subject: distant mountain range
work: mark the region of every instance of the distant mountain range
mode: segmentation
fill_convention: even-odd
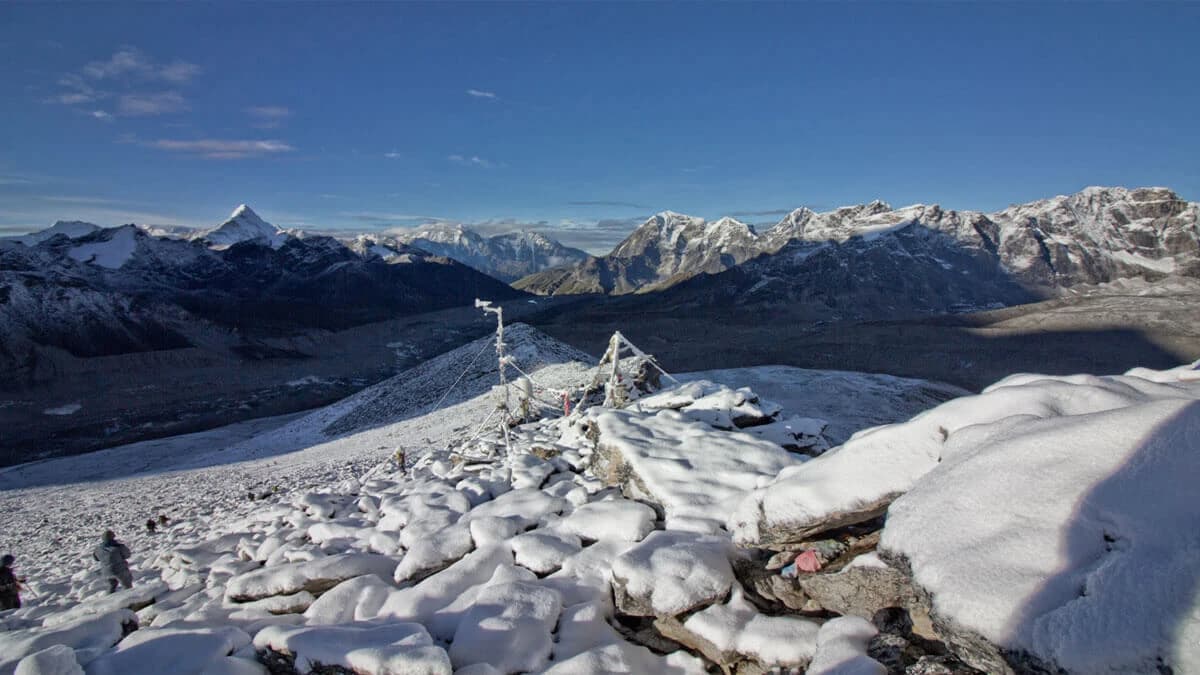
[[[729,217],[711,222],[668,211],[649,218],[606,256],[594,257],[532,232],[485,237],[461,226],[433,225],[402,233],[353,235],[337,238],[275,227],[243,205],[217,227],[205,230],[127,226],[107,228],[77,221],[60,222],[42,232],[0,240],[0,373],[28,371],[41,349],[61,349],[79,357],[212,344],[269,356],[255,341],[311,329],[335,330],[374,321],[470,303],[476,297],[502,300],[521,296],[525,291],[542,294],[600,293],[625,296],[612,311],[706,312],[720,307],[767,308],[784,304],[796,315],[818,321],[870,320],[994,308],[1062,294],[1073,287],[1130,278],[1200,277],[1200,206],[1164,188],[1088,188],[1076,194],[1035,201],[991,213],[918,205],[895,209],[880,201],[819,213],[801,207],[764,232]]]
[[[1159,278],[1166,275],[1200,276],[1200,204],[1185,201],[1166,188],[1092,188],[1074,194],[1018,205],[993,213],[946,210],[936,205],[918,205],[895,209],[880,201],[818,213],[805,208],[795,210],[764,233],[729,217],[713,222],[666,211],[647,220],[605,257],[592,257],[576,265],[537,273],[515,282],[516,287],[543,295],[585,293],[628,294],[662,290],[696,277],[693,289],[711,282],[714,290],[766,293],[781,291],[787,296],[833,293],[837,278],[845,276],[843,287],[863,284],[864,276],[881,273],[881,266],[896,267],[896,286],[878,289],[886,297],[945,295],[950,288],[962,288],[946,300],[951,303],[1007,302],[1015,288],[1034,293],[1050,293],[1079,284],[1096,284],[1127,277]],[[969,291],[972,283],[984,284],[1003,281],[1006,289],[983,293]],[[737,274],[717,274],[738,267]]]
[[[430,224],[379,240],[399,242],[454,259],[496,278],[509,282],[546,269],[582,262],[590,257],[585,251],[565,246],[552,238],[533,231],[522,231],[486,237],[461,225]]]
[[[522,296],[520,291],[454,260],[403,244],[383,242],[365,248],[326,237],[285,231],[262,220],[249,207],[240,206],[227,221],[213,229],[191,233],[189,238],[157,236],[133,225],[105,229],[85,223],[58,223],[41,233],[0,241],[0,371],[17,377],[34,366],[40,349],[62,349],[76,356],[93,356],[198,345],[223,345],[251,356],[262,355],[259,340],[309,329],[335,329],[470,303],[477,297],[501,300]]]

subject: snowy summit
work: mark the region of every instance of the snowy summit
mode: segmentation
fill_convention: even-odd
[[[226,221],[214,229],[199,233],[196,237],[207,241],[213,249],[224,249],[238,243],[250,241],[262,243],[274,249],[280,248],[290,235],[285,231],[261,219],[249,206],[242,204],[237,207]]]

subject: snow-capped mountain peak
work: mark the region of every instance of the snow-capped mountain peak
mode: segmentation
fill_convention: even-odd
[[[98,225],[89,222],[79,221],[67,221],[59,220],[50,227],[36,232],[11,238],[11,240],[21,243],[27,246],[32,246],[58,235],[64,235],[72,239],[88,235],[101,229]]]
[[[289,236],[287,232],[267,222],[260,217],[247,205],[241,203],[226,221],[214,229],[201,233],[200,237],[208,242],[211,248],[222,249],[244,241],[257,241],[278,250]]]

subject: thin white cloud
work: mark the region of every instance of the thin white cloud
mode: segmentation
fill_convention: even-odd
[[[93,95],[81,92],[64,92],[47,99],[48,102],[59,103],[65,105],[73,105],[91,102],[97,99]]]
[[[476,156],[465,156],[457,154],[448,155],[448,160],[455,163],[468,166],[473,166],[481,168],[494,168],[498,165],[489,160]]]
[[[99,120],[108,122],[113,120],[113,115],[103,110],[93,110],[88,114],[92,117]]]
[[[285,120],[292,115],[292,111],[288,108],[283,106],[267,105],[265,106],[253,106],[245,109],[246,113],[259,121],[253,125],[257,128],[268,129],[277,128],[282,125]]]
[[[40,195],[35,198],[42,201],[54,203],[82,205],[106,205],[129,204],[128,201],[105,198],[85,196],[63,195]]]
[[[276,119],[289,117],[292,114],[289,108],[282,106],[254,106],[246,109],[247,113],[255,117]]]
[[[276,140],[242,140],[208,139],[184,140],[161,139],[148,144],[152,147],[163,150],[191,154],[210,159],[239,159],[272,155],[295,151],[294,147],[284,142]]]
[[[170,83],[177,84],[183,84],[188,82],[201,72],[201,68],[195,64],[179,61],[160,67],[157,74],[158,78]]]
[[[466,93],[470,96],[478,98],[494,99],[498,98],[495,92],[473,89],[466,89]]]
[[[148,116],[187,111],[190,107],[182,95],[177,92],[152,93],[125,94],[120,97],[117,110],[122,116]]]
[[[90,62],[83,67],[82,74],[92,79],[99,80],[130,78],[162,81],[174,84],[185,84],[200,72],[201,68],[195,64],[177,60],[170,63],[156,63],[143,52],[135,47],[126,46],[119,49],[109,59]]]
[[[390,159],[397,159],[402,158],[403,154],[395,150],[394,150],[384,153],[384,157]]]
[[[68,105],[74,105],[91,102],[108,97],[108,93],[99,91],[83,77],[77,74],[67,74],[58,79],[57,84],[65,89],[51,98],[46,102]]]
[[[139,92],[131,89],[145,89],[149,85],[161,84],[180,86],[188,83],[201,72],[200,66],[184,61],[156,62],[139,49],[126,46],[119,49],[108,59],[92,61],[84,65],[79,71],[63,75],[56,82],[63,89],[49,98],[45,102],[73,106],[87,104],[117,96],[119,102],[115,109],[102,115],[91,111],[93,117],[110,122],[113,116],[145,116],[185,111],[190,108],[179,91]]]

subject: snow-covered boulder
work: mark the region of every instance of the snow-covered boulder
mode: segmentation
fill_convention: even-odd
[[[166,628],[147,628],[136,631],[122,641],[114,648],[88,664],[87,675],[123,675],[129,673],[179,672],[183,667],[198,673],[206,672],[207,665],[223,666],[224,659],[251,643],[250,635],[232,626],[182,629]],[[261,673],[264,669],[250,661],[249,666],[256,666]]]
[[[43,627],[51,627],[72,622],[84,616],[108,614],[121,609],[128,609],[135,612],[154,603],[158,597],[168,594],[169,590],[166,584],[159,581],[145,582],[128,589],[122,589],[115,593],[95,596],[77,604],[69,610],[52,614],[43,620]]]
[[[612,585],[617,605],[622,613],[629,615],[671,617],[717,602],[726,596],[734,583],[734,575],[729,559],[733,552],[728,539],[724,537],[666,530],[653,532],[644,540],[615,559],[612,565]]]
[[[562,609],[561,596],[555,590],[530,582],[514,581],[488,586],[479,592],[472,607],[465,613],[456,631],[449,652],[453,664],[458,668],[479,663],[487,663],[503,674],[535,671],[543,668],[548,661],[553,647],[553,632]]]
[[[41,651],[25,656],[17,665],[13,675],[84,675],[84,671],[78,662],[73,648],[63,645],[53,645]]]
[[[515,563],[539,575],[549,574],[561,568],[564,561],[581,550],[581,543],[579,537],[566,533],[536,531],[514,537],[510,541],[514,554]]]
[[[348,553],[308,561],[283,564],[261,568],[229,579],[225,589],[225,597],[232,602],[246,602],[276,595],[289,595],[303,591],[315,594],[321,593],[348,579],[366,574],[375,574],[385,578],[390,577],[396,565],[396,559],[381,555]]]
[[[304,614],[308,625],[327,625],[366,620],[375,616],[394,588],[375,575],[364,575],[343,582],[324,594],[306,609]]]
[[[695,613],[681,623],[671,619],[675,629],[668,636],[696,649],[714,662],[727,668],[742,661],[748,661],[766,670],[773,668],[796,668],[805,666],[814,656],[820,623],[803,617],[769,616],[760,613],[745,597],[741,589],[735,586],[730,598],[725,603],[715,604]],[[664,622],[659,622],[660,630]]]
[[[622,499],[591,502],[580,507],[554,525],[556,529],[583,539],[601,541],[609,540],[640,541],[653,530],[657,516],[653,509],[643,503]]]
[[[625,410],[604,410],[593,413],[598,432],[595,471],[608,484],[619,485],[628,498],[649,500],[663,507],[669,528],[675,520],[688,529],[715,529],[744,495],[798,461],[778,445],[743,433],[718,430],[707,424],[695,421],[674,410],[663,410],[651,415]]]
[[[743,498],[726,523],[738,544],[782,549],[825,531],[849,524],[866,521],[883,514],[895,499],[909,490],[944,458],[946,446],[960,431],[1010,418],[1036,419],[1088,414],[1117,409],[1164,398],[1193,400],[1200,396],[1200,386],[1179,380],[1164,383],[1130,375],[1107,377],[1016,375],[1001,381],[978,395],[954,399],[903,423],[866,430],[814,460],[783,469],[771,484]]]
[[[296,670],[300,673],[309,673],[319,666],[338,666],[363,675],[450,675],[452,668],[446,651],[437,646],[423,626],[415,623],[371,623],[367,622],[327,626],[294,627],[286,626],[269,626],[258,632],[254,639],[254,646],[258,649],[288,654],[294,657]]]
[[[13,672],[19,662],[25,657],[56,645],[62,645],[75,650],[78,661],[85,664],[121,640],[129,631],[137,626],[136,614],[127,609],[121,609],[104,614],[84,616],[51,628],[37,628],[0,632],[0,675],[7,675]]]
[[[914,581],[932,595],[934,624],[965,660],[988,672],[1041,669],[1072,673],[1200,672],[1200,567],[1200,502],[1195,497],[1200,468],[1200,402],[1183,398],[1166,398],[1092,413],[1043,419],[1015,417],[967,430],[947,444],[941,463],[891,508],[880,546],[886,554],[903,557],[911,565]],[[1031,383],[1006,387],[1014,392],[1038,385]]]
[[[817,647],[816,652],[806,671],[808,675],[886,675],[889,670],[868,655],[868,646],[871,640],[878,632],[871,623],[860,617],[839,617],[824,623],[817,635]]]
[[[392,592],[380,608],[378,617],[401,621],[413,621],[422,623],[440,640],[451,641],[464,614],[482,589],[499,573],[513,568],[513,559],[510,547],[501,544],[477,549],[456,563],[413,586]]]
[[[471,551],[474,545],[468,523],[446,523],[434,518],[426,518],[405,528],[401,533],[400,540],[407,547],[404,555],[394,572],[394,579],[397,583],[422,579],[447,567]]]

